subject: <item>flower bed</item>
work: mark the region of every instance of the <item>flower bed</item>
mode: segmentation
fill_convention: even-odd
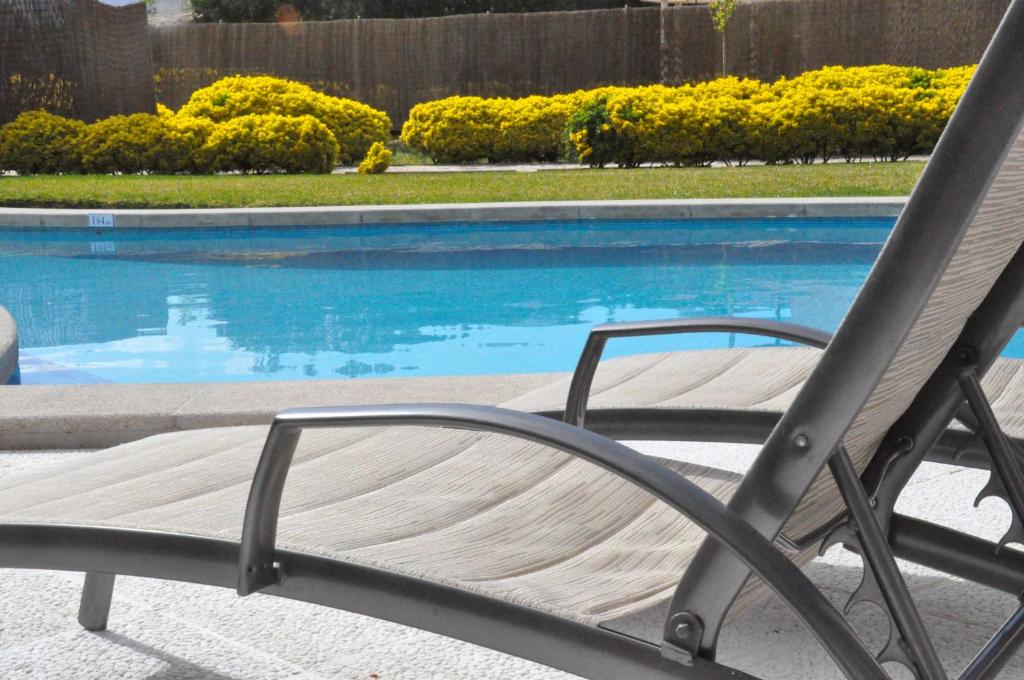
[[[704,165],[714,161],[743,164],[755,159],[772,164],[869,157],[885,160],[902,160],[915,153],[930,153],[974,71],[974,66],[935,70],[881,65],[862,67],[828,67],[771,83],[732,77],[686,86],[610,87],[547,97],[537,96],[520,99],[488,99],[476,97],[453,97],[415,105],[402,131],[402,141],[441,162],[504,161],[545,161],[559,158],[574,159],[597,167],[612,164],[631,168],[645,163]]]
[[[160,106],[157,113],[110,117],[88,125],[43,111],[28,111],[0,129],[0,169],[26,174],[82,173],[99,174],[198,174],[214,171],[235,171],[260,174],[277,172],[328,173],[338,164],[353,165],[362,161],[373,144],[386,142],[390,137],[391,123],[386,114],[362,103],[323,94],[295,81],[262,77],[228,77],[197,91],[177,113]]]

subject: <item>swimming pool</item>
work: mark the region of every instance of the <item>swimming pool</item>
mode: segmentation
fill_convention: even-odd
[[[20,326],[22,383],[155,382],[200,382],[518,373],[572,370],[590,326],[604,322],[688,316],[725,315],[780,319],[834,330],[858,290],[894,222],[890,218],[466,224],[236,230],[160,229],[0,229],[0,303],[9,309]],[[711,334],[613,341],[608,356],[673,348],[766,344],[766,339]]]

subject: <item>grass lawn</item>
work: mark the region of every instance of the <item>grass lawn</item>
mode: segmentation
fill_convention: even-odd
[[[339,175],[307,176],[66,176],[0,177],[0,206],[83,208],[190,208],[300,206],[562,200],[690,198],[877,196],[908,195],[925,164],[918,162],[902,162],[730,168],[680,168],[549,171],[530,173],[500,172],[388,174],[379,176]]]

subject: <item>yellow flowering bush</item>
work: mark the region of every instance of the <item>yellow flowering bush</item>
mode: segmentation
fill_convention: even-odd
[[[763,131],[757,118],[758,112],[756,101],[748,98],[733,98],[724,96],[695,101],[694,112],[702,142],[702,148],[697,160],[701,162],[718,161],[745,165],[752,160],[761,158],[761,152],[764,142]]]
[[[387,142],[390,137],[391,121],[385,113],[354,100],[333,97],[317,91],[302,83],[268,76],[233,76],[220,79],[209,86],[196,90],[177,114],[190,117],[206,118],[216,123],[223,123],[242,116],[273,114],[294,117],[309,115],[319,120],[331,130],[339,146],[339,163],[350,164],[358,162],[375,142]]]
[[[556,95],[551,97],[535,96],[518,99],[486,99],[478,97],[453,97],[419,104],[413,107],[401,133],[401,141],[429,155],[437,163],[459,163],[486,160],[494,162],[553,161],[564,155],[566,123],[575,105],[572,95]]]
[[[122,173],[129,174],[158,172],[163,154],[162,144],[165,126],[163,119],[157,115],[140,113],[129,116],[115,115],[86,126],[77,140],[78,153],[83,171],[89,173]]]
[[[756,79],[727,76],[710,81],[706,81],[695,84],[692,89],[693,96],[703,99],[721,99],[726,98],[744,100],[756,100],[769,94],[771,86]]]
[[[491,159],[496,161],[515,162],[538,161],[557,161],[564,153],[566,125],[572,109],[572,101],[568,95],[557,95],[549,97],[535,96],[518,99],[501,100],[498,112],[499,135]]]
[[[833,118],[832,97],[829,91],[806,88],[792,92],[787,96],[765,101],[758,108],[760,129],[759,133],[760,144],[758,158],[770,163],[811,162],[818,158],[828,161],[842,151],[842,122]]]
[[[452,97],[416,105],[411,109],[409,117],[401,132],[401,141],[426,153],[437,163],[459,163],[495,159],[497,155],[496,149],[501,136],[499,110],[506,100],[468,97]]]
[[[973,65],[964,66],[945,69],[939,69],[933,72],[930,82],[931,87],[937,90],[950,90],[962,92],[966,87],[975,72],[977,67]]]
[[[870,157],[894,161],[932,150],[974,72],[974,66],[932,70],[913,67],[878,65],[858,67],[827,67],[770,83],[735,76],[684,86],[605,87],[559,95],[512,98],[452,97],[415,105],[401,133],[401,141],[443,163],[550,161],[566,157],[594,166],[634,167],[642,164],[703,165],[716,161],[743,164],[754,159],[773,164]],[[262,76],[227,77],[197,91],[177,113],[159,104],[155,115],[115,116],[89,125],[41,111],[26,112],[0,130],[0,169],[28,173],[87,172],[110,173],[196,173],[227,170],[247,172],[328,172],[328,163],[354,164],[364,159],[367,169],[385,167],[391,123],[386,114],[354,101],[329,96],[300,83]]]
[[[157,166],[154,171],[163,174],[201,174],[209,171],[208,163],[202,151],[206,143],[216,128],[215,124],[207,119],[184,116],[171,116],[161,115],[163,127]]]
[[[0,171],[15,171],[21,174],[31,174],[73,172],[79,168],[76,140],[86,126],[81,122],[39,110],[21,113],[18,117],[0,128]]]
[[[214,171],[239,171],[246,174],[291,173],[330,173],[337,163],[339,154],[339,145],[331,130],[318,119],[308,115],[299,117],[266,114],[240,116],[216,126],[200,151],[207,167]]]
[[[363,160],[358,167],[359,174],[383,174],[390,166],[393,154],[384,144],[377,142],[372,145]]]
[[[753,160],[775,163],[809,162],[840,158],[851,161],[865,156],[894,161],[932,150],[976,67],[931,70],[914,67],[877,65],[858,67],[827,67],[770,83],[732,76],[686,86],[608,87],[562,95],[516,99],[485,99],[477,97],[454,97],[415,105],[402,132],[402,141],[441,162],[504,161],[547,161],[560,154],[600,168],[610,163],[629,168],[647,163],[701,165],[716,161],[743,164]]]

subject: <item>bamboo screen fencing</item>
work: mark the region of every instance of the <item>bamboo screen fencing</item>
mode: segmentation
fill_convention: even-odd
[[[114,114],[154,110],[155,103],[146,10],[142,4],[114,8],[92,0],[0,0],[0,123],[13,118],[21,110],[42,108],[91,121]]]
[[[352,97],[386,110],[396,124],[401,124],[414,103],[455,94],[505,96],[552,93],[610,83],[647,83],[658,74],[658,15],[647,10],[627,9],[583,12],[456,16],[444,18],[351,20],[289,24],[200,24],[158,29],[152,35],[159,101],[180,106],[194,89],[226,73],[266,73],[298,79],[333,94]]]
[[[398,126],[415,103],[455,94],[503,96],[556,93],[611,84],[632,85],[658,82],[662,74],[659,40],[660,9],[655,7],[555,13],[470,15],[441,18],[387,20],[378,19],[292,24],[207,24],[172,26],[152,31],[158,99],[174,107],[184,102],[192,90],[228,73],[275,74],[304,81],[331,93],[352,97],[386,110]],[[938,67],[977,62],[1010,0],[771,0],[740,5],[726,32],[726,62],[730,73],[771,79],[826,65],[887,63]],[[668,72],[675,83],[714,77],[721,72],[721,38],[712,29],[705,7],[680,7],[667,11]]]
[[[388,111],[397,127],[415,103],[455,94],[518,96],[555,93],[612,84],[632,85],[658,82],[661,77],[660,10],[655,7],[556,13],[468,15],[442,18],[353,20],[283,24],[182,24],[146,30],[144,6],[110,7],[93,0],[0,0],[0,122],[52,98],[49,108],[90,120],[114,113],[153,110],[154,89],[158,100],[176,108],[196,89],[226,74],[273,74],[301,80],[333,94],[353,97]],[[771,80],[823,65],[889,63],[936,67],[976,63],[1010,0],[764,0],[740,5],[725,35],[727,71]],[[667,11],[667,72],[674,83],[714,77],[722,70],[722,40],[712,29],[705,7],[681,7]]]

